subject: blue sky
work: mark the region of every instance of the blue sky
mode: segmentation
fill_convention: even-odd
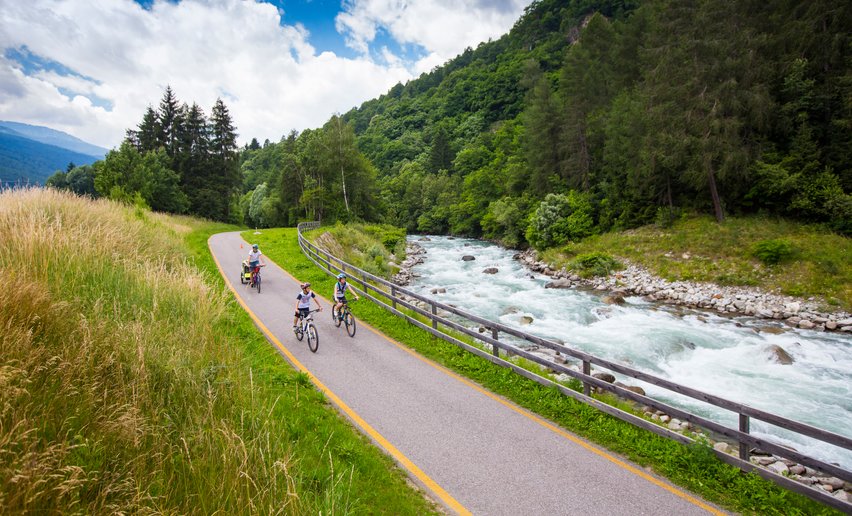
[[[25,1],[0,1],[0,119],[47,126],[108,148],[120,143],[126,129],[138,124],[147,105],[157,105],[166,85],[170,85],[181,102],[197,103],[208,112],[219,96],[228,104],[243,143],[252,138],[276,140],[290,131],[319,127],[335,113],[344,112],[451,59],[468,47],[507,32],[532,0],[98,0],[29,0]]]

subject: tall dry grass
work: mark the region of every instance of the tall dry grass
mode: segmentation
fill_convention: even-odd
[[[266,407],[246,407],[259,397],[238,375],[239,355],[215,329],[222,325],[228,295],[216,289],[184,259],[179,226],[171,227],[168,219],[105,201],[95,202],[48,190],[0,192],[0,507],[11,511],[104,513],[313,512],[296,491],[297,460],[292,456],[289,443],[276,435],[275,422],[260,411],[270,410],[275,400],[264,400]]]

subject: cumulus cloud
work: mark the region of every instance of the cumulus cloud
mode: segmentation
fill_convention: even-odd
[[[429,55],[418,67],[434,62],[443,63],[459,54],[468,46],[475,47],[481,42],[500,36],[509,30],[522,13],[529,0],[344,0],[343,10],[336,19],[337,30],[346,35],[348,45],[355,50],[363,53],[367,52],[379,28],[384,28],[399,44],[415,44],[425,48]]]
[[[102,0],[95,2],[69,2],[57,0],[0,3],[0,45],[5,50],[0,60],[0,118],[44,125],[65,131],[93,143],[111,147],[121,142],[125,129],[138,124],[148,104],[157,105],[166,85],[170,85],[181,101],[198,103],[208,114],[218,96],[226,101],[243,142],[252,137],[276,140],[290,130],[321,126],[334,112],[344,112],[412,77],[410,72],[398,63],[381,66],[367,59],[343,59],[327,52],[317,55],[301,25],[281,26],[279,12],[273,5],[235,0],[186,0],[176,3],[157,0],[147,11],[131,0]],[[24,70],[21,61],[8,58],[8,49],[62,65],[61,69]],[[95,99],[102,99],[111,110],[99,105]]]
[[[229,108],[243,143],[252,138],[277,140],[292,129],[320,127],[333,113],[346,111],[450,59],[467,47],[507,32],[529,0],[420,1],[345,0],[336,26],[362,55],[352,60],[327,52],[318,53],[309,42],[309,34],[301,24],[282,24],[280,9],[258,1],[226,0],[156,0],[145,10],[132,0],[93,0],[82,2],[59,0],[0,1],[0,119],[20,121],[62,130],[98,145],[112,147],[120,143],[126,129],[138,124],[148,104],[157,106],[167,84],[181,101],[198,103],[208,115],[217,97],[222,97]],[[379,29],[402,45],[418,45],[425,50],[416,62],[406,61],[382,45],[371,58],[370,50]]]

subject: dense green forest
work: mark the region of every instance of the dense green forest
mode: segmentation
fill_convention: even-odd
[[[259,226],[291,225],[303,219],[383,221],[414,232],[451,233],[495,239],[512,246],[552,247],[597,233],[654,223],[667,224],[683,213],[709,213],[722,223],[727,215],[758,213],[820,223],[844,235],[852,233],[852,4],[845,2],[777,0],[648,0],[543,0],[532,3],[507,35],[466,50],[451,61],[347,113],[333,116],[323,127],[283,136],[279,142],[253,142],[237,152],[232,139],[211,136],[196,146],[192,130],[167,131],[172,115],[185,127],[209,127],[200,133],[212,135],[222,114],[214,107],[213,124],[206,124],[197,106],[171,109],[168,90],[157,112],[150,108],[119,152],[137,160],[176,197],[160,208]],[[124,185],[96,179],[96,190],[105,196]]]

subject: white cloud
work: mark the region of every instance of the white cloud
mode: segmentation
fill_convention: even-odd
[[[156,0],[147,11],[131,0],[30,0],[0,2],[0,118],[51,127],[110,148],[120,143],[126,129],[138,125],[148,104],[157,105],[168,83],[182,102],[196,102],[208,113],[219,95],[226,102],[243,143],[251,138],[277,140],[292,129],[318,128],[334,113],[342,113],[454,57],[465,48],[507,32],[529,0],[468,1],[382,0],[347,0],[335,23],[363,57],[348,60],[329,52],[316,53],[302,24],[281,25],[280,11],[270,4],[237,0]],[[379,29],[402,45],[420,44],[428,54],[415,63],[406,63],[385,47],[375,53],[381,62],[374,61],[369,51]],[[26,52],[59,64],[74,72],[51,69],[26,72],[7,52]]]
[[[379,27],[384,28],[399,44],[417,44],[426,49],[429,55],[424,62],[441,64],[461,53],[468,46],[475,47],[481,42],[498,37],[507,32],[522,13],[529,0],[344,0],[344,12],[338,15],[336,22],[338,30],[346,35],[349,46],[357,51],[364,53],[375,38]]]
[[[77,75],[70,75],[48,69],[27,75],[14,60],[0,56],[0,118],[47,126],[70,133],[92,143],[111,147],[120,143],[126,129],[139,123],[147,105],[158,103],[168,83],[181,101],[198,103],[208,115],[217,97],[221,96],[229,108],[242,142],[254,137],[276,141],[290,130],[321,126],[334,112],[344,112],[386,91],[397,82],[409,80],[412,74],[397,62],[382,67],[368,59],[344,59],[329,53],[316,54],[302,25],[281,26],[278,9],[268,4],[230,0],[185,0],[177,4],[158,0],[148,12],[129,0],[93,0],[86,2],[38,0],[26,2],[0,2],[0,48],[19,50],[25,46],[30,53],[62,64]],[[90,94],[113,104],[111,112],[91,103],[85,96]],[[60,88],[78,95],[70,98],[61,93]]]

